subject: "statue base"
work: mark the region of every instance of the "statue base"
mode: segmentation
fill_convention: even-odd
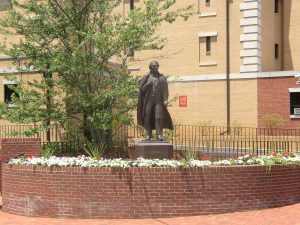
[[[147,159],[172,159],[173,157],[173,146],[170,142],[166,141],[150,140],[142,140],[142,141],[136,144],[135,147],[135,157],[137,158],[141,157]]]

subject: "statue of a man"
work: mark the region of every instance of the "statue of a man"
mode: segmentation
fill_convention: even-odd
[[[149,66],[150,72],[143,76],[140,81],[139,90],[138,106],[137,113],[137,120],[139,125],[145,127],[147,134],[146,140],[152,140],[152,130],[156,129],[157,140],[163,140],[163,128],[167,128],[173,130],[173,124],[169,113],[167,109],[168,99],[168,84],[166,78],[158,72],[159,64],[157,61],[152,61]]]

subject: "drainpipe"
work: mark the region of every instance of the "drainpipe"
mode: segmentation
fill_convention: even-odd
[[[230,16],[230,0],[226,0],[226,89],[227,115],[227,133],[230,134],[230,122],[231,124],[230,117],[231,112],[230,105],[230,32],[229,28]]]
[[[284,62],[285,57],[285,53],[284,55],[285,47],[285,32],[284,27],[285,29],[284,22],[285,24],[284,17],[284,2],[285,1],[281,0],[280,3],[281,8],[280,6],[281,22],[281,55],[280,53],[281,61],[281,70],[284,71],[285,69],[285,65],[284,67],[285,61]]]

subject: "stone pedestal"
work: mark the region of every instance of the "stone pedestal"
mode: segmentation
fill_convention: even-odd
[[[146,159],[172,159],[173,157],[173,145],[167,141],[147,141],[143,140],[135,145],[135,157],[137,158],[142,157]]]

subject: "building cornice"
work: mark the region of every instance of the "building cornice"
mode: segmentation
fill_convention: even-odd
[[[5,74],[5,75],[7,74],[24,73],[38,73],[38,70],[36,70],[32,67],[18,67],[20,68],[14,67],[0,67],[0,75]]]
[[[272,72],[268,72],[246,73],[236,73],[230,74],[230,79],[232,80],[253,79],[266,78],[287,77],[299,77],[300,75],[300,71],[270,71]],[[204,81],[225,80],[226,80],[226,75],[225,73],[223,74],[204,74],[200,75],[200,74],[191,75],[169,76],[168,75],[168,80],[170,81],[187,82]],[[0,75],[3,75],[17,73],[38,73],[38,71],[33,69],[33,67],[28,68],[26,67],[19,68],[19,69],[15,67],[0,67]]]
[[[274,71],[270,72],[266,72],[248,73],[242,73],[230,74],[230,79],[233,80],[254,79],[266,78],[287,77],[294,77],[298,74],[300,74],[300,71]],[[218,74],[198,75],[178,76],[169,76],[168,79],[170,81],[187,82],[208,81],[222,80],[226,80],[226,75],[225,73],[223,74]]]

